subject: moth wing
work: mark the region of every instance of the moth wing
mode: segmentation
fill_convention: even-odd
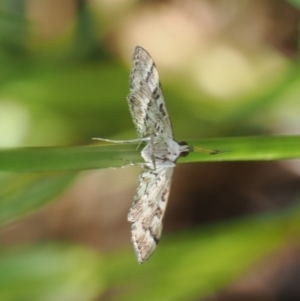
[[[144,170],[139,176],[139,184],[131,207],[128,216],[128,221],[132,223],[132,228],[131,232],[134,249],[139,263],[142,263],[148,259],[155,249],[161,236],[162,226],[163,228],[162,220],[166,209],[171,183],[173,171],[174,167],[160,167],[155,170]]]
[[[173,138],[173,133],[171,124],[166,107],[160,83],[158,72],[155,64],[149,53],[138,45],[135,49],[132,60],[133,60],[133,66],[130,77],[130,93],[127,98],[131,114],[139,136],[142,137],[147,137],[151,135],[163,135],[169,138]]]

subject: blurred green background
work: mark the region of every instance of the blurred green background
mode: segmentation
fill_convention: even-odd
[[[300,165],[298,160],[265,162],[276,159],[299,158],[300,136],[299,1],[267,0],[238,1],[208,0],[169,1],[103,0],[0,0],[0,7],[0,300],[65,300],[205,300],[209,301],[236,300],[300,300],[299,282],[300,272]],[[140,160],[135,146],[100,146],[90,138],[132,139],[136,136],[125,98],[129,91],[128,82],[133,50],[136,45],[142,46],[151,54],[157,65],[176,138],[197,145],[231,151],[215,156],[193,154],[182,161],[195,163],[177,165],[175,172],[161,241],[153,256],[142,266],[138,265],[130,241],[130,226],[125,219],[133,197],[140,168],[109,169],[105,167],[122,165],[124,159]]]

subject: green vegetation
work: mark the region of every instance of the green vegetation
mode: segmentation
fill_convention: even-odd
[[[72,186],[82,170],[120,167],[129,162],[142,162],[139,154],[142,145],[113,145],[91,141],[92,137],[116,139],[134,139],[136,135],[130,116],[125,98],[128,93],[129,67],[112,56],[102,44],[102,37],[106,25],[105,18],[97,20],[103,27],[97,30],[94,18],[85,6],[78,10],[74,23],[66,33],[44,44],[35,37],[26,15],[25,4],[16,5],[18,1],[2,1],[0,6],[0,54],[0,236],[12,225],[50,206]],[[287,203],[293,205],[277,211],[256,215],[250,215],[164,235],[158,249],[150,260],[141,266],[137,264],[132,249],[119,249],[111,253],[97,250],[87,244],[79,243],[59,235],[51,239],[45,236],[23,246],[21,239],[12,244],[0,240],[0,299],[4,301],[31,300],[63,301],[122,300],[195,300],[224,287],[269,254],[300,239],[300,218],[299,195],[292,200],[287,195]],[[266,84],[263,82],[250,91],[222,98],[208,93],[183,78],[179,85],[176,78],[163,78],[164,94],[174,128],[175,137],[180,141],[185,139],[190,145],[221,151],[217,156],[194,151],[187,157],[178,159],[178,163],[199,163],[227,161],[274,161],[300,158],[300,135],[276,135],[299,127],[300,97],[300,70],[298,61],[287,62],[282,58],[284,67],[277,69],[279,73]]]

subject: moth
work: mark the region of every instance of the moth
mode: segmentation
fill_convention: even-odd
[[[174,138],[173,131],[165,103],[162,91],[158,73],[155,63],[147,51],[138,45],[134,50],[133,59],[133,66],[130,76],[130,93],[127,98],[131,115],[139,137],[148,139],[146,145],[140,154],[145,161],[144,170],[139,176],[138,181],[138,186],[128,216],[128,221],[132,223],[131,230],[132,241],[138,262],[142,263],[148,259],[155,249],[160,239],[163,225],[162,221],[166,208],[171,185],[172,175],[176,160],[181,156],[185,156],[194,149],[185,142],[178,143]]]
[[[176,161],[179,157],[188,155],[194,149],[185,142],[177,142],[174,138],[172,127],[166,107],[160,83],[158,72],[155,64],[149,53],[141,47],[137,46],[134,51],[132,60],[133,64],[130,76],[130,93],[127,97],[130,112],[139,137],[138,139],[123,141],[117,141],[99,138],[94,139],[112,142],[123,143],[143,142],[146,144],[142,150],[141,155],[145,162],[142,165],[143,169],[138,178],[138,186],[134,197],[133,202],[128,214],[128,220],[131,224],[131,237],[138,262],[141,263],[145,262],[154,251],[160,239],[163,225],[162,222],[166,208],[170,191],[172,176]]]

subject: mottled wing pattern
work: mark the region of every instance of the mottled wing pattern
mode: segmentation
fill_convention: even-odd
[[[172,126],[166,108],[160,84],[158,72],[155,64],[148,52],[138,45],[135,49],[132,60],[133,60],[133,66],[130,77],[130,93],[127,98],[131,114],[139,136],[140,137],[158,136],[158,135],[170,138],[173,138]]]
[[[167,168],[165,167],[158,167],[154,170],[151,169],[143,171],[139,176],[139,184],[131,207],[128,215],[128,219],[132,224],[132,240],[137,258],[140,264],[148,259],[155,249],[161,235],[162,227],[162,221],[167,204],[171,183],[173,171],[172,167]]]

